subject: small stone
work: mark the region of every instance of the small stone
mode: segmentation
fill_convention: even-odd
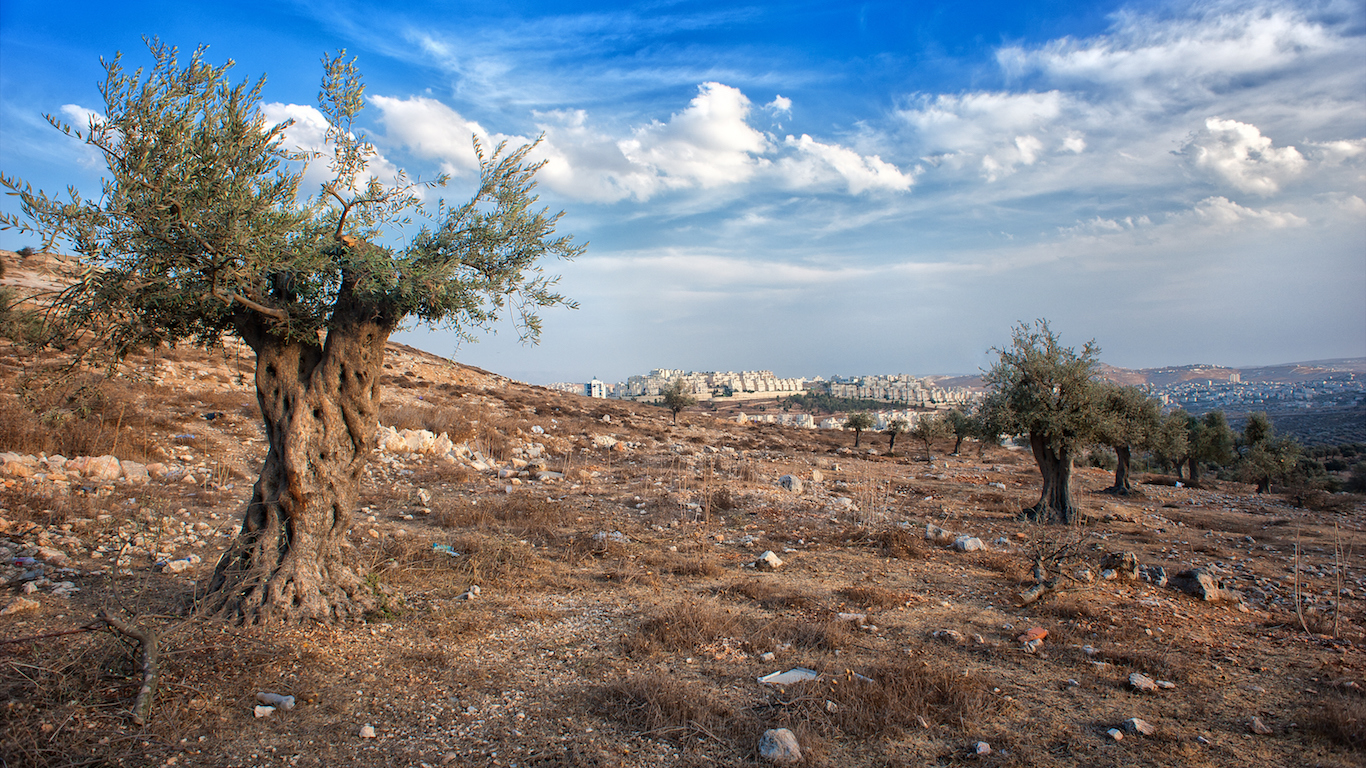
[[[953,543],[953,548],[958,551],[964,552],[983,551],[987,549],[986,545],[980,538],[964,535],[956,538]]]
[[[789,491],[801,494],[804,488],[803,482],[800,477],[790,474],[786,474],[777,479],[780,486]]]
[[[776,655],[771,651],[760,654],[760,660],[767,662],[771,662],[776,659]]]
[[[1044,644],[1042,639],[1028,640],[1023,645],[1023,649],[1026,653],[1033,654],[1037,654],[1042,648]]]
[[[955,536],[952,532],[933,524],[927,524],[923,538],[939,543],[947,543],[953,540]]]
[[[793,732],[785,728],[766,730],[761,737],[758,746],[760,754],[763,758],[777,764],[792,764],[802,761],[802,755],[799,744]]]
[[[1135,672],[1130,675],[1128,679],[1128,684],[1136,690],[1144,692],[1155,692],[1158,688],[1156,683],[1150,676]]]
[[[1127,733],[1139,735],[1150,736],[1155,733],[1155,729],[1151,724],[1144,720],[1139,718],[1131,718],[1123,722],[1123,728]]]
[[[1111,739],[1116,742],[1120,741],[1124,738],[1124,734],[1119,729],[1111,728],[1106,731],[1106,735]]]
[[[978,741],[973,744],[972,749],[975,756],[980,757],[984,757],[991,754],[992,749],[988,743],[984,741]]]
[[[1221,589],[1215,576],[1203,568],[1197,568],[1181,572],[1171,579],[1171,584],[1175,587],[1205,601],[1217,601],[1227,597],[1223,589]]]
[[[1137,555],[1132,552],[1109,553],[1101,560],[1100,568],[1116,571],[1116,575],[1131,580],[1137,580],[1140,576],[1140,565]]]
[[[812,469],[810,476],[810,481],[813,483],[819,483],[823,482],[823,473],[818,469]]]
[[[1253,717],[1248,724],[1248,728],[1252,733],[1260,735],[1269,735],[1273,733],[1273,729],[1268,726],[1258,717]]]
[[[1161,680],[1157,680],[1156,684],[1158,688],[1168,690],[1175,689],[1176,685],[1174,682]]]
[[[256,718],[263,718],[271,716],[276,711],[276,707],[265,705],[256,705],[254,708],[254,713]]]
[[[1038,627],[1034,627],[1019,636],[1017,640],[1021,642],[1028,642],[1034,640],[1042,640],[1046,638],[1048,634],[1048,630]]]
[[[755,569],[766,570],[777,570],[783,566],[784,561],[780,558],[772,551],[768,550],[763,553],[754,563]]]
[[[35,600],[19,597],[10,602],[3,610],[0,610],[0,615],[9,615],[37,610],[41,604]]]
[[[1111,581],[1118,578],[1118,572],[1113,569],[1105,569],[1100,572],[1100,579],[1107,581]]]
[[[947,643],[956,644],[963,644],[965,640],[963,634],[955,630],[946,629],[938,630],[931,633],[932,637]]]
[[[376,737],[376,732],[374,726],[367,724],[362,726],[359,732],[359,737],[365,739],[372,739]]]

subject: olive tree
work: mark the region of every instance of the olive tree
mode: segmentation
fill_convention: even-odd
[[[899,435],[907,433],[911,427],[905,419],[897,419],[890,422],[883,431],[888,436],[889,440],[888,451],[889,455],[893,453],[896,440]]]
[[[1206,413],[1203,417],[1187,416],[1187,451],[1185,459],[1188,469],[1188,482],[1193,486],[1198,486],[1200,479],[1200,469],[1203,464],[1226,465],[1232,462],[1236,457],[1234,450],[1234,436],[1223,411],[1216,410]]]
[[[1038,320],[1032,325],[1020,324],[1014,330],[1009,348],[991,350],[998,354],[998,361],[983,377],[1007,433],[1027,435],[1042,478],[1042,489],[1038,503],[1024,512],[1038,521],[1069,523],[1077,521],[1079,513],[1073,501],[1070,486],[1073,454],[1094,439],[1097,431],[1099,410],[1096,403],[1097,346],[1090,340],[1079,351],[1063,346],[1044,320]]]
[[[1283,481],[1295,470],[1302,450],[1298,442],[1292,438],[1277,436],[1270,420],[1264,412],[1257,412],[1250,415],[1242,433],[1237,438],[1239,453],[1238,473],[1241,478],[1256,485],[1256,490],[1259,494],[1268,492],[1273,482]]]
[[[932,453],[932,445],[933,441],[947,436],[950,432],[949,425],[945,418],[937,414],[931,414],[919,418],[909,432],[910,435],[923,443],[925,447],[925,459],[928,463],[933,460]]]
[[[678,414],[683,410],[696,404],[697,398],[687,389],[683,380],[679,377],[671,385],[662,392],[662,402],[672,412],[672,424],[676,426]]]
[[[313,198],[300,194],[303,158],[283,146],[284,125],[270,125],[259,108],[263,81],[232,83],[229,67],[208,64],[200,47],[182,67],[175,49],[151,40],[152,68],[126,73],[119,57],[105,63],[104,114],[82,131],[48,118],[56,127],[96,149],[108,169],[99,198],[57,199],[9,177],[3,183],[20,196],[24,215],[0,222],[72,244],[82,270],[51,306],[61,328],[76,329],[119,355],[154,344],[187,341],[209,347],[235,335],[256,353],[255,387],[268,450],[235,540],[217,565],[204,598],[210,611],[247,621],[352,620],[375,606],[372,591],[342,554],[363,470],[376,442],[381,372],[387,338],[406,319],[447,326],[462,334],[487,327],[509,310],[524,340],[535,341],[540,330],[537,308],[571,304],[539,266],[544,257],[573,258],[582,248],[554,231],[560,216],[535,207],[534,178],[540,166],[527,160],[530,147],[485,149],[476,141],[479,185],[466,203],[423,210],[416,185],[401,174],[386,185],[367,170],[377,153],[355,126],[365,90],[352,58],[325,56],[319,107],[329,122],[332,180]]]
[[[1132,448],[1146,449],[1155,445],[1162,422],[1160,402],[1137,387],[1119,385],[1111,382],[1097,384],[1097,403],[1100,410],[1097,440],[1114,449],[1117,459],[1114,482],[1109,492],[1124,495],[1132,492],[1129,471]]]
[[[874,420],[871,414],[864,412],[859,412],[849,416],[844,425],[846,429],[852,429],[855,433],[855,442],[854,447],[858,449],[862,431],[870,429],[874,426]]]
[[[962,440],[974,436],[978,426],[968,408],[953,408],[944,415],[949,432],[955,436],[955,442],[952,454],[957,456],[960,452]]]

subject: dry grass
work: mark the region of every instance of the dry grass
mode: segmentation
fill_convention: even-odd
[[[734,581],[719,589],[717,593],[743,596],[770,610],[785,608],[806,608],[813,604],[814,599],[810,594],[778,586],[766,578],[748,578]]]
[[[893,590],[881,587],[864,585],[851,587],[839,590],[838,594],[852,604],[863,608],[885,610],[906,606],[911,600],[911,594],[905,591]]]
[[[623,643],[626,652],[633,656],[647,656],[666,651],[671,652],[689,651],[724,638],[743,638],[750,633],[753,625],[734,609],[726,608],[711,601],[680,602],[652,618],[646,619],[634,633],[625,637]]]
[[[681,681],[665,674],[645,673],[602,687],[591,696],[592,708],[597,713],[627,725],[644,735],[665,739],[678,743],[704,738],[718,740],[737,737],[744,738],[754,731],[751,717],[744,717],[718,699],[709,687],[699,683]]]
[[[925,553],[925,545],[922,537],[907,529],[898,526],[885,529],[873,535],[873,540],[879,545],[886,556],[901,559],[914,559],[923,558]]]
[[[1366,754],[1366,698],[1361,694],[1335,694],[1330,696],[1318,706],[1303,713],[1301,721],[1308,732],[1316,734],[1333,743]]]
[[[848,671],[843,675],[795,685],[784,695],[774,696],[784,724],[807,728],[831,740],[853,738],[894,737],[897,733],[921,727],[921,722],[942,724],[963,733],[978,727],[983,719],[1003,710],[1002,700],[992,692],[993,684],[977,674],[967,675],[943,665],[934,666],[908,659],[873,667],[860,676]]]

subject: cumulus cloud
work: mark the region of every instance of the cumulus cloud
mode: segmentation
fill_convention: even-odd
[[[66,104],[61,106],[60,111],[71,123],[73,128],[84,132],[89,126],[105,122],[106,118],[102,113],[74,104]]]
[[[447,172],[455,174],[478,170],[478,162],[473,150],[472,137],[477,136],[483,141],[496,141],[504,137],[493,137],[475,121],[468,120],[454,110],[434,99],[419,97],[403,99],[381,96],[372,96],[369,101],[380,110],[387,137],[405,146],[417,156],[442,161]]]
[[[1201,201],[1192,209],[1191,214],[1198,220],[1215,226],[1231,226],[1246,222],[1257,223],[1274,229],[1278,229],[1301,226],[1307,223],[1305,219],[1292,213],[1244,207],[1221,196],[1212,196]]]
[[[780,164],[787,185],[792,188],[809,188],[844,183],[851,194],[859,194],[871,190],[907,191],[914,184],[914,176],[901,171],[893,164],[883,161],[879,155],[864,156],[850,149],[838,145],[819,142],[804,133],[800,138],[786,137],[784,144],[796,150],[799,155],[783,159]]]
[[[636,130],[633,136],[618,142],[622,152],[631,162],[656,171],[662,184],[667,187],[698,186],[708,188],[745,181],[769,162],[760,156],[770,149],[766,136],[746,122],[752,104],[739,89],[710,81],[699,86],[699,91],[686,109],[671,116],[668,122],[655,121]]]
[[[268,123],[277,125],[289,121],[293,122],[283,131],[284,145],[292,151],[322,156],[309,162],[300,188],[306,193],[315,190],[333,178],[326,160],[332,155],[327,139],[329,124],[325,116],[313,106],[274,102],[261,105],[261,112]],[[372,177],[386,183],[392,182],[398,175],[400,169],[381,154],[377,152],[364,173],[356,181],[357,190],[363,189]]]
[[[1086,149],[1084,134],[1066,124],[1081,119],[1081,105],[1058,90],[1042,92],[978,92],[920,97],[914,105],[898,112],[898,117],[913,129],[915,143],[934,165],[975,166],[989,183],[1013,174],[1020,167],[1034,165],[1044,159],[1052,146],[1056,151],[1079,154]]]
[[[1193,136],[1179,151],[1192,165],[1241,191],[1267,196],[1278,192],[1285,181],[1301,172],[1305,166],[1305,159],[1294,146],[1276,148],[1269,137],[1263,136],[1256,126],[1242,122],[1211,117],[1205,121],[1205,128]]]

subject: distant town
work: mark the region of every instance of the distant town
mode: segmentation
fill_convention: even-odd
[[[918,376],[904,374],[782,378],[767,370],[706,372],[662,368],[615,383],[599,381],[553,383],[547,387],[588,397],[655,402],[678,381],[700,404],[714,410],[722,406],[740,422],[773,423],[804,428],[843,428],[844,419],[832,414],[826,418],[785,409],[774,413],[762,402],[815,393],[839,400],[887,403],[885,409],[866,408],[874,418],[876,430],[902,419],[912,425],[927,413],[970,405],[985,392],[980,377]],[[1366,359],[1358,358],[1237,370],[1213,366],[1189,366],[1134,370],[1104,367],[1103,377],[1145,388],[1171,409],[1180,408],[1197,415],[1216,409],[1242,415],[1257,411],[1280,412],[1341,411],[1366,406]]]

